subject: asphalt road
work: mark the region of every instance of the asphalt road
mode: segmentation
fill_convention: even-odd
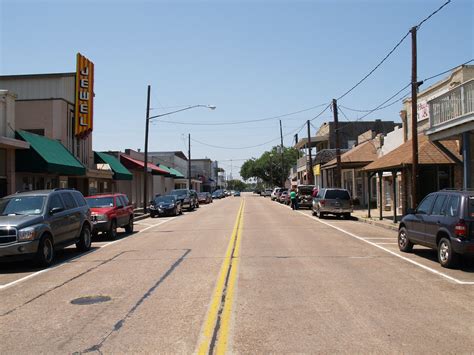
[[[138,222],[134,235],[124,235],[116,242],[97,240],[91,253],[79,254],[72,247],[61,253],[58,263],[50,269],[39,270],[26,263],[0,264],[0,353],[194,353],[315,353],[395,353],[474,353],[474,261],[466,260],[459,270],[445,270],[438,265],[435,251],[417,247],[413,254],[399,254],[396,243],[396,233],[358,222],[331,218],[319,220],[306,211],[295,211],[264,198],[249,193],[239,198],[228,198],[175,218],[148,219]]]

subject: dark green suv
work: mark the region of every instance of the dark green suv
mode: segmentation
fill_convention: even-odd
[[[37,263],[46,267],[53,263],[56,250],[75,244],[79,250],[86,251],[90,249],[92,224],[90,219],[91,215],[89,207],[82,194],[78,191],[66,189],[58,189],[54,190],[41,190],[18,193],[0,199],[0,258],[4,260],[34,258]]]

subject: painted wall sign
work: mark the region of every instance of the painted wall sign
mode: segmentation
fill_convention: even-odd
[[[77,53],[76,85],[75,102],[75,135],[82,138],[86,137],[93,131],[93,119],[94,79],[94,64],[79,53]]]

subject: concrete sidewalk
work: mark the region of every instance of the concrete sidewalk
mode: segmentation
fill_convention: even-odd
[[[351,216],[356,217],[358,221],[378,226],[387,229],[391,230],[398,231],[399,224],[393,222],[393,214],[391,211],[387,212],[383,211],[383,218],[381,221],[379,218],[379,209],[371,209],[371,218],[368,217],[368,213],[367,209],[355,209]],[[401,216],[397,216],[397,220],[399,221],[401,220]]]

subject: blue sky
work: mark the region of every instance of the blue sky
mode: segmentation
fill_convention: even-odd
[[[256,119],[280,115],[325,103],[342,94],[372,69],[410,28],[443,4],[444,0],[378,1],[84,1],[16,1],[0,0],[0,74],[67,72],[75,71],[75,53],[81,52],[95,63],[94,150],[143,149],[147,84],[152,85],[152,115],[166,112],[181,106],[212,103],[218,107],[215,111],[199,108],[166,117],[173,122],[227,122]],[[418,34],[418,71],[421,80],[474,58],[474,2],[467,0],[454,0],[422,26]],[[277,119],[252,124],[229,126],[195,126],[154,122],[150,130],[150,150],[187,150],[184,139],[190,132],[193,139],[216,146],[237,147],[256,145],[279,137],[279,124]],[[367,109],[375,107],[410,81],[411,50],[409,36],[390,58],[365,82],[338,103],[347,107]],[[193,141],[191,154],[196,158],[207,157],[218,160],[229,170],[231,158],[234,175],[245,158],[257,157],[272,144],[256,148],[228,150],[208,147]],[[318,108],[283,118],[283,133],[292,132],[322,110]],[[376,112],[365,119],[399,120],[400,103]],[[328,111],[312,123],[317,127],[332,118],[332,112]],[[346,110],[349,120],[357,119],[361,115]],[[293,135],[288,135],[283,142],[291,146]]]

